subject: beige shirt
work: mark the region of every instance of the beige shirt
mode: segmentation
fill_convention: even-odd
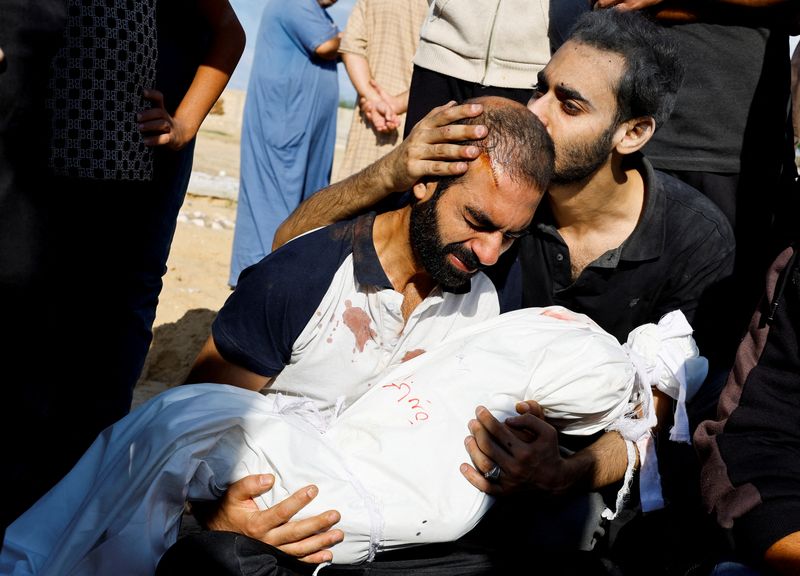
[[[425,0],[357,0],[349,19],[340,46],[340,52],[360,55],[366,58],[373,78],[390,94],[396,95],[409,89],[413,65],[412,61],[418,45],[420,29],[428,8]],[[397,130],[386,133],[375,133],[356,108],[351,126],[344,158],[334,178],[338,180],[358,171],[384,155],[400,142],[403,131],[402,122]]]
[[[536,83],[536,75],[546,64],[551,56],[548,36],[549,10],[548,0],[436,0],[431,4],[428,16],[422,28],[420,42],[414,63],[423,68],[459,79],[484,85],[508,88],[529,88]]]

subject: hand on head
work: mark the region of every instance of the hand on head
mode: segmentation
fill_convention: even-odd
[[[248,476],[230,485],[222,500],[211,505],[194,504],[195,514],[206,527],[212,530],[237,532],[271,545],[305,562],[318,563],[332,561],[333,553],[327,549],[344,539],[343,531],[331,528],[341,519],[339,513],[332,510],[301,520],[291,520],[294,516],[317,496],[319,490],[313,485],[303,488],[269,509],[259,510],[254,498],[270,490],[274,483],[274,476],[270,474]]]
[[[481,139],[487,136],[487,128],[482,125],[470,125],[452,124],[458,120],[478,116],[484,108],[479,104],[457,105],[451,102],[434,109],[418,122],[406,139],[386,157],[390,188],[398,191],[407,190],[423,178],[431,176],[453,176],[465,173],[468,168],[468,162],[478,157],[480,150],[477,146],[458,144],[464,141]]]

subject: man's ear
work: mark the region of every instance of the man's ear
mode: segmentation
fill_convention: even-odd
[[[414,195],[418,201],[427,201],[432,196],[435,191],[438,182],[427,180],[429,181],[422,181],[417,183],[413,186],[412,191]]]
[[[639,150],[649,141],[654,133],[656,127],[655,120],[650,116],[632,119],[624,122],[620,125],[619,129],[624,131],[622,138],[618,143],[615,148],[618,153],[624,155],[630,154]]]

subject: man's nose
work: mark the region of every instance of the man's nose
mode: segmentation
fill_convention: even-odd
[[[547,122],[546,105],[547,95],[543,95],[538,97],[531,97],[527,105],[527,108],[536,115],[539,120],[547,127]]]
[[[484,233],[473,241],[471,248],[483,266],[491,266],[495,264],[504,250],[503,246],[504,240],[502,232],[498,231]]]

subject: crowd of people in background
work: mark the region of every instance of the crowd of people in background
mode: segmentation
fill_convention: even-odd
[[[681,576],[800,575],[800,257],[800,186],[796,162],[800,52],[789,53],[789,37],[800,32],[800,8],[795,1],[571,0],[357,0],[342,33],[326,10],[337,0],[265,1],[247,93],[241,139],[241,175],[230,275],[231,297],[221,310],[185,384],[213,383],[265,393],[273,410],[327,429],[392,369],[447,341],[460,329],[518,309],[560,307],[588,317],[621,344],[680,310],[697,343],[659,379],[656,367],[630,361],[654,382],[626,399],[636,407],[624,419],[582,436],[566,435],[546,402],[526,397],[501,419],[481,403],[467,422],[459,481],[496,501],[476,527],[453,542],[431,539],[398,549],[366,529],[369,564],[337,564],[336,551],[351,545],[340,511],[315,509],[316,486],[283,490],[278,470],[247,470],[229,478],[194,452],[179,502],[205,481],[214,500],[190,503],[205,531],[178,539],[167,529],[156,573],[275,574],[386,574],[412,572],[461,575],[521,573]],[[177,216],[188,187],[196,134],[230,79],[245,46],[244,32],[228,0],[0,0],[0,315],[10,337],[3,350],[4,487],[0,572],[41,573],[71,565],[74,574],[107,573],[126,545],[113,539],[113,515],[90,556],[64,545],[56,532],[28,536],[32,523],[51,516],[64,477],[89,447],[92,455],[129,427],[132,391],[144,364]],[[356,91],[356,108],[342,162],[332,183],[340,60]],[[369,463],[376,449],[354,435],[347,446]],[[295,395],[310,400],[312,409],[281,404]],[[76,365],[94,367],[67,389]],[[119,451],[136,471],[132,440]],[[260,510],[255,501],[270,491],[273,505]],[[350,479],[358,495],[372,490]],[[602,402],[583,391],[586,404]]]

